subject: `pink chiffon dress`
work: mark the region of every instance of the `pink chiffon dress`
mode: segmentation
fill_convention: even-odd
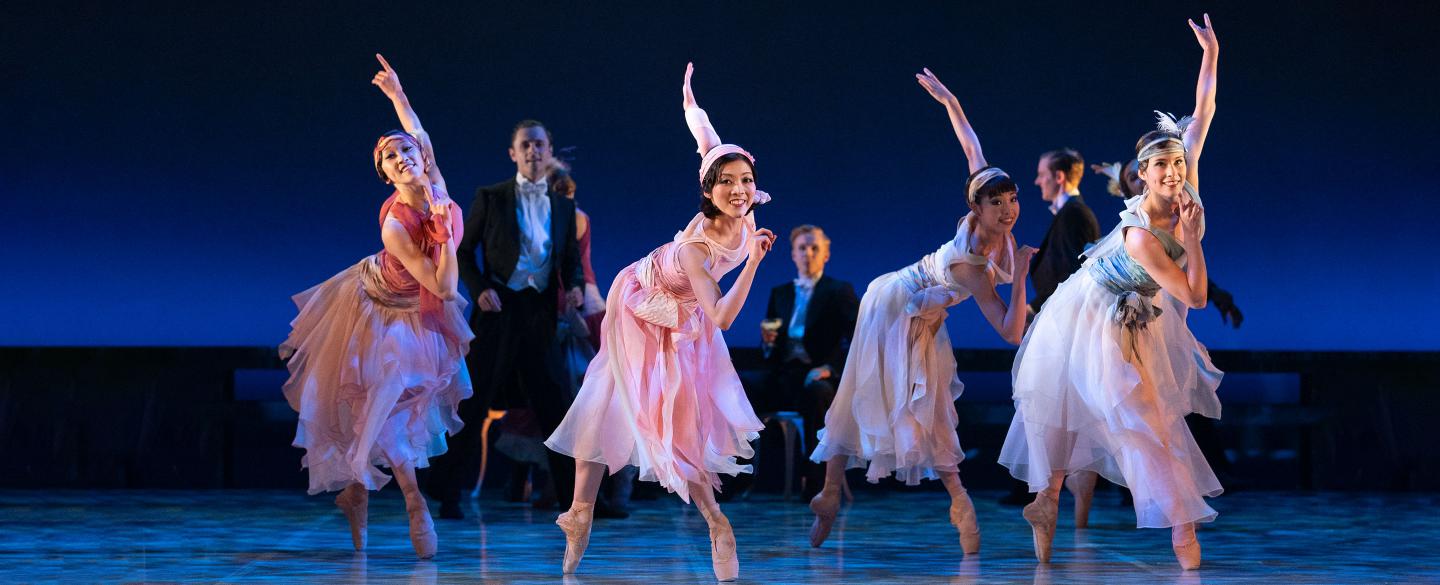
[[[457,433],[463,425],[457,413],[458,403],[473,393],[463,358],[473,337],[463,316],[464,299],[444,301],[422,288],[396,257],[383,250],[292,298],[300,311],[279,351],[292,375],[282,388],[288,402],[300,415],[293,445],[306,450],[301,465],[309,470],[309,494],[339,490],[355,482],[377,491],[391,479],[377,467],[407,464],[418,468],[427,467],[429,458],[447,451],[445,435]],[[438,261],[443,241],[459,242],[463,229],[462,212],[453,201],[448,202],[450,225],[437,224],[428,214],[398,202],[394,194],[381,207],[380,224],[392,217],[402,224],[410,238],[423,253]]]
[[[549,448],[581,460],[605,464],[613,474],[628,464],[638,466],[640,479],[655,481],[689,502],[689,482],[720,488],[718,473],[736,474],[750,471],[750,466],[737,464],[736,458],[754,456],[750,443],[763,427],[746,398],[720,329],[701,310],[687,275],[679,265],[678,252],[683,246],[697,244],[707,249],[707,271],[717,280],[744,262],[755,227],[747,221],[740,246],[730,250],[707,236],[702,229],[704,216],[699,214],[670,241],[621,271],[614,280],[607,299],[600,352],[588,366],[581,389],[565,418],[545,443]]]

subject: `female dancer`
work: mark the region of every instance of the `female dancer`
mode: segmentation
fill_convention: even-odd
[[[967,554],[978,553],[980,541],[974,508],[959,478],[958,465],[964,456],[958,441],[955,401],[963,390],[944,321],[947,309],[973,295],[980,311],[1006,342],[1019,343],[1026,322],[1026,276],[1034,249],[1027,246],[1017,251],[1011,231],[1019,214],[1016,184],[1004,171],[987,165],[978,138],[954,95],[927,69],[916,79],[947,111],[971,171],[964,190],[970,212],[960,221],[954,238],[913,265],[873,280],[864,294],[847,362],[849,366],[826,417],[812,461],[827,462],[824,488],[809,504],[816,516],[810,535],[812,547],[823,544],[838,513],[844,469],[869,465],[867,479],[873,483],[893,472],[897,479],[911,485],[939,477],[951,496],[950,519],[957,529],[962,550]],[[1013,283],[1008,306],[996,291],[997,284]]]
[[[703,110],[698,107],[689,84],[694,65],[687,65],[683,90],[686,117],[703,158],[700,167],[701,211],[670,241],[620,272],[609,290],[601,351],[589,366],[581,390],[565,418],[545,444],[576,459],[577,477],[572,507],[556,521],[567,537],[563,573],[574,573],[588,544],[594,503],[605,466],[613,473],[628,465],[638,465],[641,479],[656,481],[686,501],[693,500],[710,527],[713,569],[718,580],[727,581],[739,577],[734,538],[728,519],[720,511],[712,491],[719,487],[718,473],[735,474],[751,470],[734,459],[754,455],[749,444],[763,427],[747,402],[720,331],[732,323],[746,299],[757,267],[776,239],[769,229],[756,229],[751,211],[770,197],[755,188],[754,158],[739,146],[721,143]],[[744,266],[730,290],[723,295],[716,281],[743,262]]]
[[[1202,499],[1223,491],[1185,424],[1184,415],[1194,412],[1217,419],[1221,411],[1215,392],[1222,375],[1185,325],[1186,310],[1206,305],[1206,264],[1201,244],[1204,233],[1203,207],[1197,193],[1198,160],[1213,114],[1218,45],[1207,14],[1204,27],[1189,23],[1204,51],[1194,117],[1177,122],[1161,113],[1160,129],[1144,134],[1135,146],[1138,171],[1145,183],[1144,193],[1128,201],[1119,225],[1088,252],[1084,267],[1059,287],[1028,331],[1016,358],[1012,377],[1017,411],[999,460],[1016,478],[1027,481],[1037,497],[1023,512],[1032,529],[1037,559],[1048,563],[1055,528],[1058,491],[1065,475],[1085,470],[1096,472],[1132,491],[1138,527],[1172,528],[1172,547],[1182,567],[1190,570],[1200,565],[1200,549],[1193,523],[1212,521],[1217,514]]]
[[[463,426],[457,414],[457,403],[472,395],[471,383],[462,359],[473,337],[461,312],[466,302],[458,296],[455,248],[463,228],[460,208],[448,197],[444,180],[436,166],[430,139],[409,103],[394,69],[377,53],[383,69],[371,80],[392,102],[405,131],[389,131],[379,138],[373,154],[376,173],[396,190],[381,206],[380,222],[383,250],[293,298],[301,311],[280,350],[292,375],[283,387],[286,398],[300,416],[294,445],[307,451],[301,463],[310,470],[309,494],[343,489],[335,501],[349,521],[355,550],[366,548],[368,490],[378,490],[390,480],[376,465],[389,466],[404,492],[413,547],[420,558],[433,558],[438,544],[427,505],[416,484],[415,470],[446,450],[445,433],[456,433]]]
[[[1132,159],[1127,163],[1108,163],[1091,165],[1093,171],[1109,178],[1108,193],[1126,200],[1144,193],[1144,182],[1138,171],[1138,161]],[[1241,326],[1244,316],[1235,301],[1232,293],[1218,286],[1212,279],[1207,284],[1207,295],[1209,303],[1221,314],[1222,322],[1237,329]],[[1190,421],[1193,425],[1197,420],[1192,418]]]

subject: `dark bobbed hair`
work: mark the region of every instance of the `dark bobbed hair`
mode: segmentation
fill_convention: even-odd
[[[1010,193],[1018,193],[1018,186],[1008,174],[992,180],[980,186],[976,194],[977,201]],[[967,203],[969,203],[968,195],[970,191],[970,187],[976,176],[987,169],[994,168],[992,164],[977,170],[968,177],[964,184],[963,192],[967,197]]]

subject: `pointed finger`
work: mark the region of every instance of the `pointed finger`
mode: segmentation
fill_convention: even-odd
[[[1203,13],[1203,20],[1207,29],[1213,28],[1210,18],[1208,13]]]
[[[393,69],[385,58],[380,54],[376,52],[376,58],[382,65],[387,72],[393,71]]]

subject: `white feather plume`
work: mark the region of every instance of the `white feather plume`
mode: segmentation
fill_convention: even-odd
[[[1183,136],[1187,128],[1194,120],[1193,116],[1187,116],[1177,119],[1171,114],[1157,110],[1153,112],[1157,115],[1157,122],[1156,126],[1158,130],[1178,136]]]
[[[1120,197],[1124,196],[1120,185],[1123,163],[1117,162],[1115,163],[1103,163],[1100,172],[1109,179],[1106,191],[1115,196]]]

